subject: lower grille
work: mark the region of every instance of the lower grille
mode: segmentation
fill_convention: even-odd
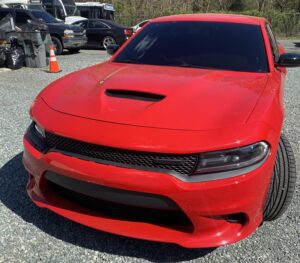
[[[125,150],[114,148],[97,145],[76,140],[56,135],[52,133],[46,132],[46,140],[50,151],[57,151],[84,159],[90,159],[102,163],[107,163],[123,167],[135,168],[144,170],[163,171],[170,173],[178,173],[182,175],[192,175],[197,165],[198,158],[197,154],[180,155],[174,154],[165,154],[135,151]]]
[[[149,223],[166,227],[190,233],[193,232],[193,225],[189,219],[181,209],[171,200],[163,196],[134,192],[110,188],[102,186],[79,181],[74,179],[48,172],[47,171],[45,178],[47,183],[48,193],[57,195],[73,203],[97,212],[103,216],[120,220]],[[133,197],[139,198],[141,199],[133,201],[142,205],[143,200],[148,207],[134,206],[125,204],[127,199],[132,203]],[[111,194],[113,201],[114,199],[114,194],[117,193],[120,201],[124,203],[111,202],[107,193]],[[167,209],[149,208],[150,207],[158,207],[159,204],[168,204]],[[151,197],[152,203],[147,202],[147,197]],[[98,187],[98,191],[94,190]],[[97,193],[95,197],[93,193]]]

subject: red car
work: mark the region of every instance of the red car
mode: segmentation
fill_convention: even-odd
[[[32,122],[24,137],[24,164],[29,173],[28,194],[35,204],[77,222],[93,228],[125,236],[156,241],[175,243],[188,248],[214,247],[236,242],[248,236],[266,220],[276,219],[285,211],[292,197],[296,179],[295,162],[291,147],[287,140],[281,133],[284,115],[283,102],[283,89],[287,67],[300,66],[300,55],[288,54],[277,44],[268,21],[262,18],[230,15],[180,15],[153,19],[120,49],[115,44],[109,47],[108,52],[116,54],[108,61],[70,74],[52,83],[37,96],[30,110]]]

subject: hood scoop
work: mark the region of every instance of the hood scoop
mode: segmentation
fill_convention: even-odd
[[[112,97],[120,98],[137,100],[144,101],[157,102],[163,100],[166,96],[159,94],[144,92],[129,90],[109,89],[108,88],[105,92],[106,95]]]

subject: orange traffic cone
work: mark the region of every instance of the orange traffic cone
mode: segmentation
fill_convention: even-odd
[[[61,72],[61,69],[60,71],[59,66],[55,55],[54,48],[53,46],[50,46],[50,58],[49,69],[49,73],[56,73]]]

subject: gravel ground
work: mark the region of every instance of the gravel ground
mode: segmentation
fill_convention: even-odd
[[[266,223],[250,237],[236,244],[215,249],[188,250],[175,245],[156,243],[121,237],[93,230],[67,220],[32,204],[25,192],[27,175],[21,163],[22,145],[22,136],[29,123],[28,110],[33,99],[44,86],[61,76],[68,73],[105,60],[107,57],[104,51],[94,50],[95,51],[85,50],[79,54],[73,55],[65,55],[58,57],[62,72],[58,74],[49,74],[40,69],[30,69],[26,68],[13,72],[0,72],[0,177],[0,262],[129,262],[153,261],[158,262],[191,261],[202,262],[300,262],[300,226],[299,206],[300,198],[300,186],[298,181],[293,201],[287,213],[280,219],[271,223]],[[300,164],[300,126],[299,122],[300,110],[300,92],[299,81],[300,69],[291,69],[288,74],[285,92],[286,118],[284,129],[293,147],[298,165],[298,175]],[[292,42],[283,42],[291,51],[299,50]]]

